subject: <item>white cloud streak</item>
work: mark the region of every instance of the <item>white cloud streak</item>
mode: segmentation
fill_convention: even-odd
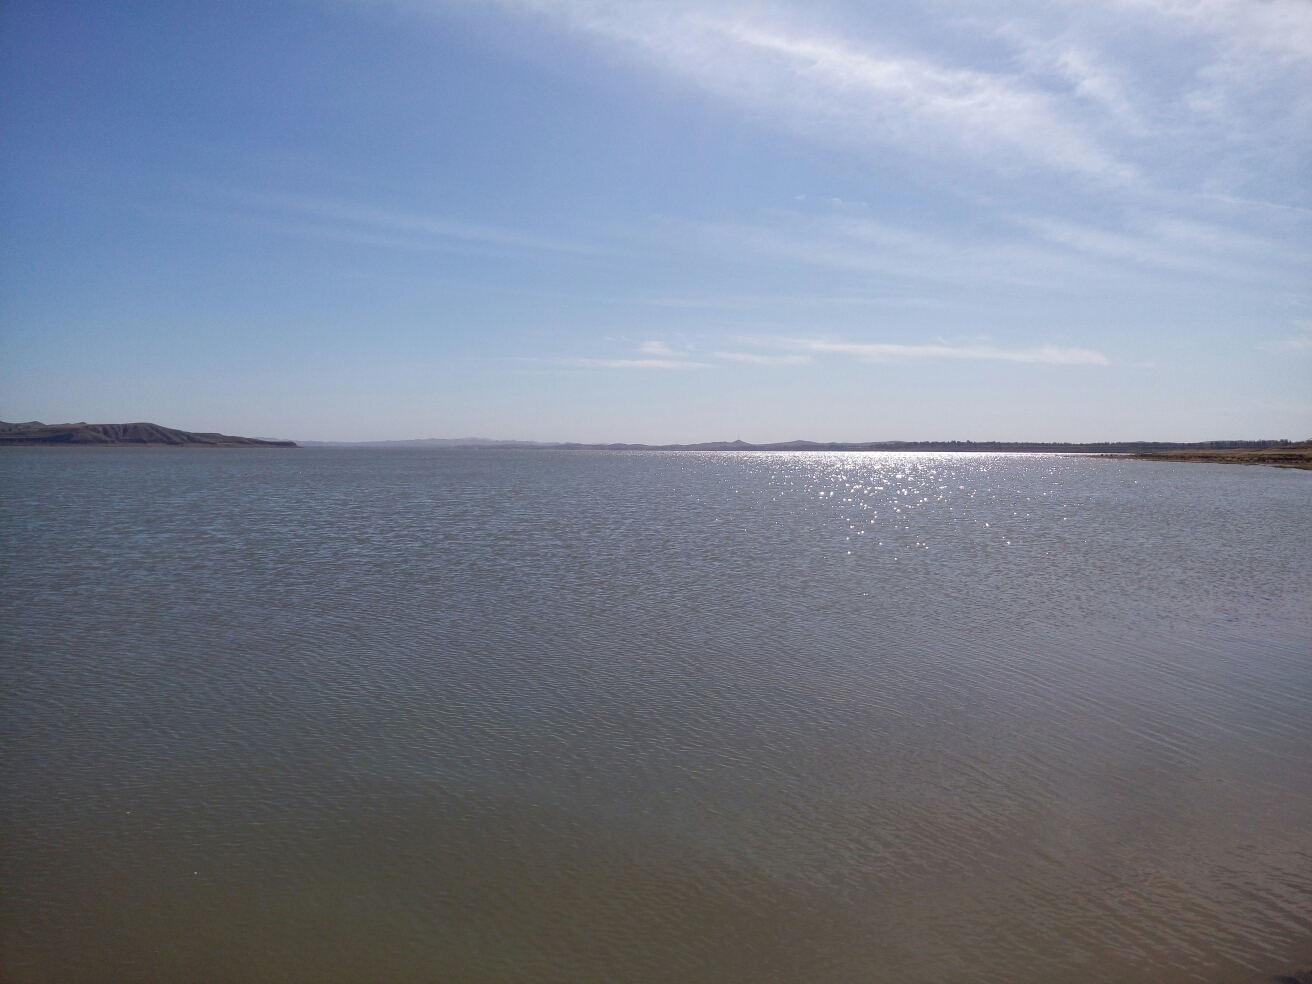
[[[1312,322],[1298,325],[1299,333],[1272,341],[1260,346],[1265,350],[1276,354],[1293,355],[1305,355],[1312,354]]]
[[[1110,3],[965,0],[950,7],[892,2],[873,16],[836,3],[797,4],[718,0],[394,0],[409,7],[485,6],[537,17],[646,62],[786,128],[864,145],[893,147],[916,155],[967,159],[1009,172],[1039,166],[1113,185],[1161,183],[1163,169],[1223,172],[1226,160],[1283,159],[1288,166],[1307,146],[1312,94],[1312,5],[1305,0],[1114,0]],[[1206,153],[1180,153],[1186,146]]]
[[[934,359],[959,360],[984,360],[1053,365],[1106,365],[1110,362],[1101,352],[1083,348],[1067,348],[1050,345],[1011,349],[982,344],[961,345],[938,342],[927,344],[862,343],[817,339],[779,338],[759,340],[757,344],[788,350],[797,350],[810,353],[846,355],[865,362],[882,363],[896,361]]]
[[[717,351],[712,353],[715,358],[727,361],[763,366],[803,365],[811,363],[812,359],[809,355],[765,355],[757,353],[722,351]]]
[[[585,358],[563,358],[554,360],[554,364],[569,367],[592,369],[620,369],[624,370],[635,369],[660,370],[691,370],[712,368],[710,364],[690,360],[674,359],[607,359]]]
[[[831,355],[848,356],[870,364],[917,360],[985,360],[1048,365],[1109,365],[1107,357],[1095,350],[1044,345],[1026,348],[1003,348],[987,344],[952,344],[945,342],[922,344],[864,343],[811,338],[764,338],[760,339],[740,339],[741,343],[759,351],[725,350],[711,352],[711,357],[722,362],[737,363],[755,366],[802,366],[811,364],[817,356]],[[673,358],[565,358],[553,360],[557,365],[594,369],[638,369],[677,370],[714,368],[711,363],[701,362],[670,351],[662,342],[647,342],[639,351],[672,354]]]
[[[827,134],[850,143],[895,146],[926,153],[958,152],[1009,168],[1034,164],[1121,180],[1131,173],[1071,121],[1060,100],[1017,73],[998,73],[946,62],[922,51],[900,50],[869,40],[862,42],[814,28],[802,28],[760,5],[627,2],[602,4],[569,0],[512,0],[502,6],[545,14],[570,28],[619,45],[721,97],[761,113],[791,129]]]
[[[693,245],[709,254],[749,256],[766,261],[876,274],[910,282],[991,284],[1068,291],[1075,285],[1121,280],[1160,281],[1162,276],[1242,284],[1276,283],[1299,277],[1312,263],[1312,252],[1287,234],[1284,239],[1210,222],[1172,217],[1168,212],[1125,216],[1117,228],[1087,222],[1021,214],[1001,215],[989,238],[975,239],[953,229],[933,230],[900,227],[880,220],[776,210],[747,223],[668,223],[664,234],[673,246]]]
[[[579,245],[522,231],[486,224],[465,222],[423,212],[379,207],[348,201],[272,193],[228,192],[224,197],[237,203],[243,210],[229,219],[245,226],[288,235],[363,245],[414,250],[457,249],[479,249],[489,251],[548,251],[562,253],[591,252]]]
[[[638,349],[643,355],[660,358],[684,358],[688,353],[674,350],[667,343],[656,340],[643,342]]]

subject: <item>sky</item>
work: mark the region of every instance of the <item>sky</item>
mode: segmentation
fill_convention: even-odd
[[[1312,437],[1312,4],[1305,0],[981,0],[868,3],[598,0],[326,0],[322,2],[65,3],[7,0],[0,8],[0,420],[154,422],[184,429],[314,441],[478,437],[551,441],[1176,440]]]

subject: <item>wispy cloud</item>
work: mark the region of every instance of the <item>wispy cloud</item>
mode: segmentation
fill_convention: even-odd
[[[757,339],[756,344],[766,347],[810,353],[846,355],[866,362],[881,363],[906,360],[941,359],[954,360],[985,360],[1056,365],[1108,365],[1109,361],[1106,356],[1096,350],[1045,345],[1025,348],[1003,348],[986,344],[954,344],[943,342],[924,344],[870,343],[849,342],[825,339],[787,338]]]
[[[563,358],[554,360],[556,364],[580,368],[611,369],[691,370],[712,368],[711,364],[693,359],[691,349],[677,350],[661,340],[648,340],[638,346],[638,358]]]
[[[1108,365],[1110,360],[1102,353],[1092,349],[1046,345],[1018,348],[1008,348],[982,342],[954,343],[939,340],[922,344],[851,342],[825,338],[776,337],[739,337],[735,348],[711,351],[710,357],[720,363],[735,363],[753,366],[805,366],[824,356],[845,356],[871,363],[882,363],[917,360],[982,360],[1051,365]],[[560,358],[552,360],[556,365],[594,369],[643,369],[674,370],[714,368],[715,363],[700,361],[657,340],[641,344],[638,358]]]
[[[674,248],[694,247],[719,255],[731,250],[733,255],[762,261],[878,274],[907,281],[988,284],[1068,290],[1074,285],[1128,278],[1160,281],[1162,276],[1256,283],[1298,278],[1312,261],[1312,252],[1283,229],[1284,235],[1268,235],[1251,225],[1247,229],[1155,211],[1122,211],[1117,221],[1105,223],[1016,213],[997,215],[987,236],[952,228],[908,228],[877,219],[776,209],[739,222],[669,222],[663,232]]]
[[[1163,185],[1164,171],[1224,173],[1227,160],[1253,160],[1254,153],[1287,169],[1308,145],[1308,111],[1312,104],[1312,5],[1302,0],[1114,0],[1105,4],[1056,4],[1019,0],[1001,6],[988,0],[965,0],[947,7],[894,3],[870,17],[841,2],[770,3],[747,0],[394,0],[412,7],[484,5],[536,16],[656,66],[786,128],[854,143],[971,160],[1008,172],[1035,167],[1082,175],[1115,186],[1130,182]],[[1181,155],[1184,145],[1208,152]]]
[[[218,197],[232,204],[236,210],[222,213],[223,220],[273,233],[360,245],[413,250],[474,249],[499,252],[516,251],[588,252],[592,249],[552,237],[481,223],[472,223],[414,210],[387,208],[351,201],[302,195],[226,190]]]
[[[641,369],[664,370],[687,370],[711,368],[710,364],[690,360],[672,359],[606,359],[584,358],[562,358],[553,360],[557,365],[580,368],[603,369]]]
[[[1298,324],[1296,334],[1265,343],[1261,347],[1267,351],[1276,354],[1291,355],[1305,355],[1312,354],[1312,321]]]
[[[1233,196],[1214,194],[1203,194],[1204,198],[1229,204],[1294,213],[1304,216],[1312,216],[1312,208],[1299,205],[1285,204]]]
[[[801,212],[828,201],[830,215],[702,224],[698,235],[742,245],[756,254],[800,263],[939,280],[992,280],[1020,286],[1066,285],[1105,275],[1176,275],[1272,280],[1307,262],[1306,229],[1273,228],[1263,239],[1260,219],[1235,213],[1239,202],[1296,219],[1307,214],[1303,165],[1312,149],[1312,3],[1302,0],[1112,0],[1105,4],[967,0],[947,6],[894,2],[874,15],[835,0],[496,0],[390,0],[411,9],[489,8],[605,50],[607,63],[661,70],[783,130],[871,150],[887,163],[889,149],[955,172],[949,198],[978,184],[962,166],[1010,176],[1044,170],[1075,196],[1010,194],[979,205],[1003,184],[975,197],[981,213],[996,210],[992,220],[934,234],[921,218],[900,230],[888,209],[816,194],[795,196]],[[488,236],[487,230],[444,229],[440,234]]]
[[[1240,279],[1250,282],[1283,274],[1307,265],[1312,256],[1307,249],[1250,232],[1209,222],[1158,214],[1139,216],[1117,228],[1045,217],[1013,216],[1012,222],[1031,233],[1039,244],[1051,245],[1094,260],[1110,262],[1123,267]]]
[[[665,342],[657,340],[643,342],[639,347],[639,351],[645,356],[677,358],[683,358],[687,356],[687,352],[674,350]]]
[[[637,2],[600,3],[589,0],[507,0],[498,6],[544,14],[573,29],[619,45],[722,97],[762,113],[789,128],[824,133],[847,142],[900,147],[924,153],[958,152],[1009,168],[1034,164],[1123,180],[1131,171],[1076,124],[1058,97],[1031,82],[1023,72],[996,72],[945,60],[923,51],[799,23],[776,6],[737,3]]]
[[[1018,348],[1009,348],[983,343],[952,343],[941,341],[923,344],[877,343],[851,342],[822,338],[769,337],[738,339],[739,348],[712,351],[709,356],[721,363],[735,363],[753,366],[805,366],[824,356],[846,356],[870,363],[883,363],[918,360],[980,360],[1035,364],[1106,366],[1110,360],[1102,353],[1092,349],[1046,345]],[[635,358],[559,358],[551,361],[560,366],[594,369],[620,369],[685,370],[714,368],[714,363],[700,361],[658,342],[647,342],[640,347],[643,356]]]
[[[766,366],[791,365],[802,365],[809,364],[812,360],[811,356],[798,354],[788,355],[766,355],[758,353],[735,351],[718,351],[711,353],[715,358],[727,361]]]

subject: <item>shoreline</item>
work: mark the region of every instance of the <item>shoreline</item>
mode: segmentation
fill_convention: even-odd
[[[1168,450],[1148,452],[1117,454],[1100,454],[1095,457],[1166,462],[1188,462],[1226,464],[1256,465],[1305,470],[1312,470],[1312,440],[1296,444],[1264,448],[1241,448],[1206,450]]]

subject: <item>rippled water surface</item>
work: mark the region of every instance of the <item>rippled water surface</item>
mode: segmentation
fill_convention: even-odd
[[[1312,475],[1273,469],[1028,456],[66,449],[0,451],[3,842],[0,925],[5,982],[718,981],[863,982],[1250,982],[1312,964]]]

